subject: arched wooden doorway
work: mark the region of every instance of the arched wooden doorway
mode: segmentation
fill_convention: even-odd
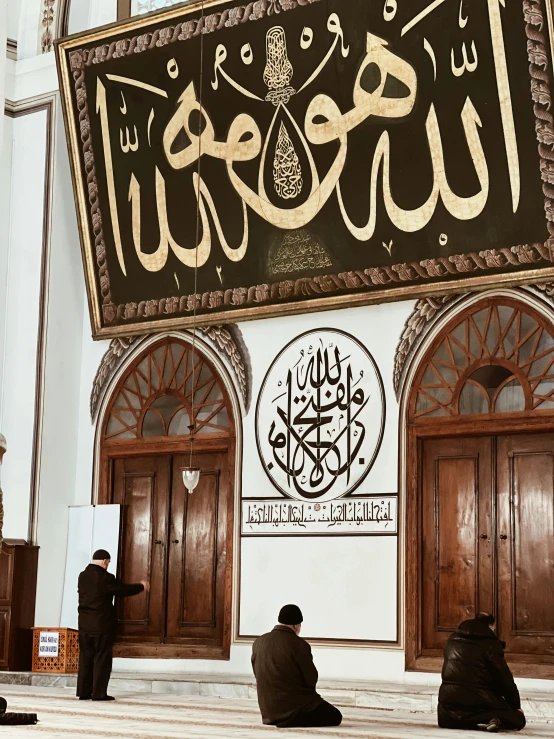
[[[554,326],[542,313],[514,297],[490,297],[473,303],[452,318],[427,349],[415,374],[408,400],[406,462],[406,568],[407,600],[406,657],[408,669],[439,671],[444,644],[459,622],[482,610],[496,614],[499,637],[506,642],[506,653],[517,675],[554,678]]]
[[[225,659],[229,658],[231,635],[235,438],[235,425],[231,401],[212,362],[184,340],[166,337],[150,345],[140,353],[122,375],[111,396],[101,426],[99,503],[120,503],[122,510],[118,575],[127,582],[149,581],[149,592],[119,602],[116,656]],[[191,426],[193,437],[193,465],[201,468],[200,483],[192,495],[187,494],[180,471],[190,463]]]

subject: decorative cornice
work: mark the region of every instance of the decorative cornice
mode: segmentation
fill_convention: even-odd
[[[201,327],[201,332],[214,343],[220,354],[229,361],[234,372],[244,402],[246,413],[249,410],[251,398],[251,389],[250,364],[248,351],[239,328],[233,325],[227,326],[217,326]]]
[[[200,329],[203,335],[213,343],[219,354],[223,356],[228,362],[234,375],[247,413],[249,408],[251,396],[251,377],[249,357],[239,329],[234,326],[213,326]],[[137,344],[146,340],[150,336],[131,336],[113,339],[102,359],[93,382],[90,400],[90,414],[93,423],[97,415],[101,400],[110,381],[129,353]],[[190,341],[191,333],[182,333]]]
[[[10,60],[17,61],[17,41],[13,39],[7,38],[7,45],[6,52],[7,58],[12,59]]]

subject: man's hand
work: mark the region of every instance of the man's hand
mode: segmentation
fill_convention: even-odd
[[[139,583],[142,585],[143,585],[145,593],[146,592],[148,592],[150,583],[147,581],[144,580]]]
[[[522,713],[523,716],[524,714],[524,713],[522,709],[520,708],[518,709],[517,710],[521,713]]]

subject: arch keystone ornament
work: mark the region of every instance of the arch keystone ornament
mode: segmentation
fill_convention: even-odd
[[[285,497],[319,503],[341,498],[354,492],[367,476],[379,452],[385,425],[385,398],[383,384],[377,365],[368,350],[352,336],[344,332],[330,328],[307,332],[294,340],[281,351],[272,364],[264,380],[258,399],[256,411],[256,437],[260,459],[271,482]]]

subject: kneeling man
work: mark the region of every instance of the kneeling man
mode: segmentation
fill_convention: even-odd
[[[4,698],[0,697],[0,726],[7,725],[13,726],[26,725],[33,725],[38,723],[37,715],[33,713],[7,713],[7,702]]]
[[[503,730],[522,730],[526,723],[521,706],[519,692],[504,656],[504,643],[500,641],[492,629],[495,619],[491,614],[481,613],[474,619],[464,621],[449,638],[445,647],[441,686],[439,694],[438,721],[440,727],[451,729],[478,729],[494,733]]]
[[[316,691],[318,673],[313,661],[310,645],[299,636],[303,619],[300,609],[295,605],[286,605],[281,610],[278,618],[279,624],[270,632],[258,638],[253,644],[252,665],[256,680],[259,706],[264,724],[285,728],[340,726],[343,717],[339,710],[325,701]]]

